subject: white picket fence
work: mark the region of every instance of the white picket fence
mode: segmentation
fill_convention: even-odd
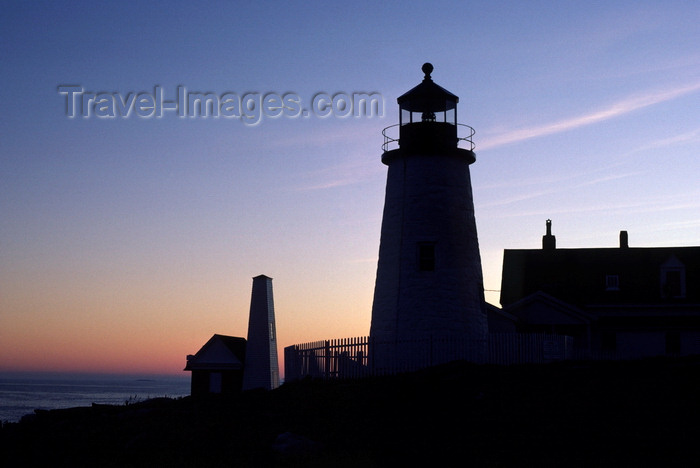
[[[475,347],[473,342],[465,339],[448,338],[395,342],[390,343],[373,341],[370,337],[361,337],[319,341],[285,347],[285,380],[289,382],[309,376],[319,378],[356,378],[374,375],[393,374],[420,369],[456,360],[464,360],[472,362],[505,365],[528,363],[545,363],[573,358],[573,339],[568,336],[545,334],[513,334],[489,334],[485,347]]]

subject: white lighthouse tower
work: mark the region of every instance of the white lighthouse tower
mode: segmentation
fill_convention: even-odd
[[[386,190],[370,334],[375,346],[376,363],[396,363],[414,367],[459,359],[482,362],[486,353],[487,325],[481,264],[477,235],[469,167],[475,160],[472,139],[474,129],[457,123],[458,97],[431,81],[433,66],[427,62],[422,68],[425,76],[421,83],[397,99],[400,111],[397,140],[386,135],[395,125],[384,130],[385,140],[382,162],[388,166]]]

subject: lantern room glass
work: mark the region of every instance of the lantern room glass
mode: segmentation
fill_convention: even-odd
[[[434,110],[428,109],[424,111],[413,111],[409,110],[411,107],[409,102],[406,108],[401,108],[400,117],[400,125],[406,125],[414,123],[427,122],[433,122],[448,123],[455,126],[457,122],[456,111],[456,103],[453,101],[446,101],[444,106],[440,106],[442,110]]]

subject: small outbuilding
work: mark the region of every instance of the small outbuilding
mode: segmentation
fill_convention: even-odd
[[[244,338],[215,334],[196,354],[187,356],[187,364],[184,370],[192,372],[191,385],[191,393],[193,397],[215,394],[234,394],[242,391],[243,375],[247,340]]]

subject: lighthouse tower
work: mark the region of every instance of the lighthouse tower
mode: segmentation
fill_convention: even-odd
[[[425,360],[426,353],[431,355],[429,365],[456,359],[468,359],[479,363],[485,358],[487,330],[482,271],[477,235],[469,167],[475,160],[472,139],[474,129],[457,123],[457,97],[431,80],[433,66],[427,62],[421,69],[426,75],[421,83],[397,99],[400,111],[397,139],[387,136],[396,126],[384,129],[385,141],[381,160],[388,168],[377,272],[372,312],[370,335],[374,343],[378,362],[401,361],[408,365],[417,360]],[[444,348],[435,353],[436,343],[462,343],[457,347]]]

